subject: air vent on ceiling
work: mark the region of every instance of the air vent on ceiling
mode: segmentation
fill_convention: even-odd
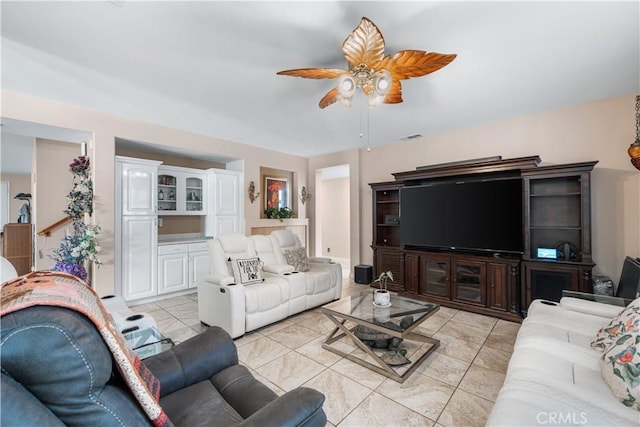
[[[418,134],[411,134],[413,135],[409,135],[402,137],[398,138],[401,140],[410,140],[422,137],[424,135]]]

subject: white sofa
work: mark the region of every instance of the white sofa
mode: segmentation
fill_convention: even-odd
[[[552,305],[548,302],[537,300],[532,303],[519,331],[506,375],[506,379],[489,416],[487,426],[581,425],[588,426],[640,426],[640,412],[625,406],[616,398],[602,376],[600,362],[602,352],[591,348],[591,343],[600,328],[607,325],[624,307],[570,297],[563,297],[559,304]]]
[[[340,299],[342,290],[342,265],[331,260],[333,259],[326,257],[309,257],[310,269],[304,273],[308,278],[309,285],[315,289],[307,294],[312,295],[311,300],[315,299],[315,305],[321,304],[330,296],[334,299]],[[286,230],[276,230],[271,233],[272,238],[281,251],[284,251],[303,247],[297,235],[291,231]],[[331,275],[332,284],[330,288],[326,287],[324,281],[324,277],[327,273]],[[320,295],[325,292],[327,295]]]
[[[3,283],[14,278],[18,276],[15,268],[8,259],[4,258],[5,257],[0,257],[0,283]]]
[[[335,281],[335,263],[323,262],[324,267],[305,273],[295,271],[294,267],[287,264],[277,240],[270,236],[248,236],[234,233],[222,235],[208,241],[210,264],[210,274],[204,277],[198,284],[198,309],[200,321],[208,325],[214,325],[222,327],[234,338],[292,315],[339,298],[341,294],[341,274],[339,283]],[[258,283],[246,284],[238,284],[233,273],[232,264],[234,259],[259,257],[263,265],[261,274],[264,280]]]

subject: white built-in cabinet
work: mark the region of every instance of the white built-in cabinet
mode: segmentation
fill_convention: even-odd
[[[197,242],[195,243],[163,244],[158,246],[158,294],[162,294],[174,292],[196,287],[199,280],[204,276],[209,274],[209,259],[207,246],[207,242]]]
[[[120,213],[122,216],[133,215],[156,215],[155,183],[160,162],[121,157],[117,157],[116,165],[119,184],[116,191],[121,195],[118,198],[121,203]]]
[[[126,300],[133,300],[157,296],[157,233],[156,188],[157,172],[160,162],[116,156],[116,222],[115,226],[116,236],[116,291]]]
[[[210,270],[210,263],[207,242],[199,242],[197,243],[190,243],[188,252],[189,258],[189,288],[193,288],[197,287],[197,283],[205,276],[209,274]]]
[[[161,162],[120,156],[116,156],[116,290],[126,301],[149,300],[158,296],[194,288],[202,277],[210,273],[207,242],[194,242],[158,245],[158,215],[200,215],[203,219],[205,236],[215,237],[221,233],[244,232],[242,197],[243,172],[217,169],[201,170],[161,165]]]
[[[205,223],[205,235],[215,237],[221,234],[232,233],[240,233],[244,231],[243,218],[242,193],[242,173],[237,171],[213,169],[208,169],[208,185],[211,190],[209,196],[210,196],[208,213]]]
[[[205,215],[207,212],[207,175],[204,171],[200,172],[193,169],[170,166],[159,166],[158,171],[157,195],[159,215]]]
[[[122,216],[122,242],[121,260],[122,274],[121,279],[122,295],[125,300],[132,300],[151,297],[157,295],[156,266],[156,254],[155,243],[157,239],[157,218],[153,216]]]
[[[189,265],[188,244],[173,244],[171,245],[160,245],[158,248],[158,294],[164,294],[187,289],[189,286]]]

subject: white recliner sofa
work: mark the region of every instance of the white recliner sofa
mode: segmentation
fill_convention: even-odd
[[[309,276],[305,273],[295,271],[295,268],[287,263],[276,241],[269,236],[249,236],[233,233],[218,236],[218,238],[208,241],[210,264],[210,274],[204,277],[198,285],[198,309],[200,321],[208,325],[214,325],[222,327],[234,338],[292,315],[324,303],[334,300],[341,290],[336,293],[333,274],[328,271],[322,274]],[[246,284],[237,283],[232,266],[236,259],[248,259],[258,257],[262,265],[262,282]]]
[[[328,301],[341,298],[342,290],[342,265],[331,260],[333,259],[326,257],[309,257],[309,270],[304,272],[307,277],[309,301],[310,306],[323,304]],[[283,252],[289,250],[303,248],[298,236],[291,231],[286,230],[277,230],[270,233],[275,245]],[[329,287],[324,279],[326,274],[331,275],[331,284]]]
[[[486,426],[580,425],[585,426],[640,426],[640,412],[624,405],[615,396],[602,375],[600,360],[604,353],[592,348],[591,344],[600,329],[605,326],[622,311],[624,307],[573,297],[563,297],[559,303],[540,300],[533,301],[518,333],[504,383],[492,408]],[[601,300],[614,301],[605,297],[596,297]]]
[[[14,278],[18,276],[17,272],[15,268],[11,262],[7,259],[3,257],[0,257],[0,283],[3,283]]]

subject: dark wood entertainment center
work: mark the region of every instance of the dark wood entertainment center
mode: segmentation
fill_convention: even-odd
[[[540,166],[540,156],[505,159],[500,158],[421,167],[413,171],[394,173],[395,181],[371,183],[373,206],[373,235],[374,273],[376,278],[383,271],[392,271],[395,280],[388,284],[389,289],[411,297],[437,302],[442,305],[511,320],[520,320],[533,299],[540,298],[559,300],[563,289],[591,292],[591,272],[594,266],[591,250],[590,174],[597,161],[567,164]],[[523,187],[523,246],[521,255],[502,255],[446,250],[403,248],[400,241],[400,226],[402,219],[400,208],[400,191],[404,186],[437,183],[443,181],[474,179],[486,180],[499,179],[505,176],[521,178]],[[557,248],[558,259],[538,258],[538,247]]]

